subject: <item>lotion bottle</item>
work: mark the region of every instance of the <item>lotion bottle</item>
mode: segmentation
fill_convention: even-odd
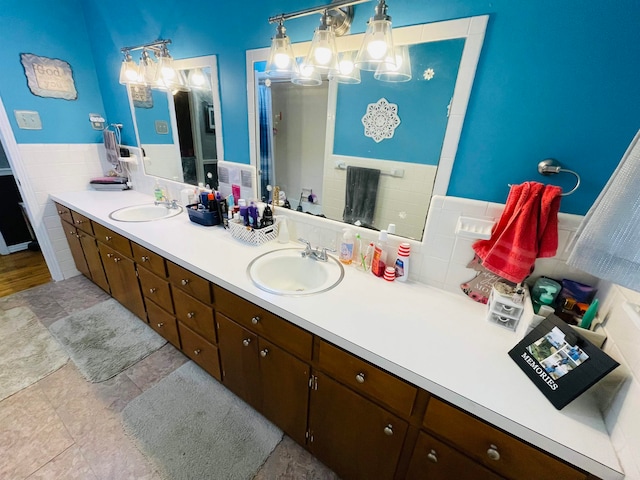
[[[396,261],[395,266],[395,274],[398,281],[404,282],[408,279],[409,271],[410,243],[401,243],[398,248],[398,252]]]
[[[386,230],[381,230],[379,233],[379,237],[377,242],[375,244],[372,259],[371,267],[371,271],[375,276],[381,277],[384,275],[387,259],[387,243],[388,235]]]
[[[339,258],[342,263],[346,265],[350,265],[353,260],[354,249],[355,239],[352,229],[348,228],[344,228],[343,233],[342,240],[340,246],[340,254]]]

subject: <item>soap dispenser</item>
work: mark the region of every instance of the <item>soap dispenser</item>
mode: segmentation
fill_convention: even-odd
[[[342,238],[340,246],[339,258],[340,262],[346,265],[350,265],[353,260],[355,239],[354,235],[353,230],[349,228],[346,228],[342,231],[344,232]]]

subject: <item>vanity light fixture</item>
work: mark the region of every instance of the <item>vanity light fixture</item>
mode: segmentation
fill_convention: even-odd
[[[308,65],[303,61],[298,67],[298,71],[291,77],[291,82],[297,85],[306,86],[318,86],[322,84],[322,79],[320,73],[317,69],[310,65]]]
[[[187,81],[188,85],[193,88],[200,89],[208,89],[207,77],[201,68],[195,68],[190,70],[189,71]]]
[[[124,58],[120,73],[120,84],[127,84],[148,85],[152,88],[173,89],[185,86],[184,76],[173,68],[172,59],[167,47],[171,40],[167,39],[159,39],[159,40],[145,44],[127,47],[123,47],[120,51],[124,54]],[[135,63],[131,56],[131,51],[142,50],[139,66],[135,67]],[[157,62],[151,57],[150,52],[152,52],[156,58]],[[138,73],[134,75],[134,67]]]
[[[394,52],[395,64],[387,63],[383,63],[378,66],[374,75],[375,79],[387,82],[406,82],[411,80],[412,76],[409,49],[407,45],[396,46]]]
[[[335,33],[331,24],[333,17],[329,16],[326,9],[321,16],[321,24],[315,31],[309,52],[305,60],[305,64],[311,66],[319,72],[327,74],[337,69],[337,51],[335,37]]]
[[[286,34],[286,29],[284,26],[284,19],[280,19],[276,31],[276,36],[272,38],[271,48],[265,72],[269,76],[276,78],[291,78],[297,71],[297,65],[289,37]]]
[[[375,14],[368,22],[364,40],[356,57],[355,65],[362,70],[376,71],[381,64],[395,65],[395,56],[389,54],[394,51],[391,24],[391,18],[387,13],[387,6],[385,0],[379,0],[378,4],[375,8]]]
[[[360,70],[355,67],[354,60],[355,52],[350,51],[348,52],[344,52],[339,56],[337,68],[335,71],[329,73],[328,79],[339,83],[350,84],[357,84],[361,83]]]

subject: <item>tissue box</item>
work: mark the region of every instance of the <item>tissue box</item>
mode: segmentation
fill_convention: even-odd
[[[220,219],[217,211],[202,210],[198,210],[197,207],[198,204],[191,204],[186,207],[190,220],[195,223],[206,226],[214,226],[220,224]]]

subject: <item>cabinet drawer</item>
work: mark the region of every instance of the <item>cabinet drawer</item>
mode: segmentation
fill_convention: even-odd
[[[70,224],[73,224],[73,222],[71,210],[64,206],[56,202],[54,202],[57,210],[57,212],[60,218],[64,220]]]
[[[517,439],[463,412],[432,397],[429,402],[423,423],[425,428],[452,442],[472,458],[498,473],[514,480],[546,479],[553,480],[561,479],[566,480],[582,480],[586,478],[585,474]]]
[[[143,294],[145,298],[150,299],[170,313],[174,313],[171,291],[169,286],[169,282],[159,277],[153,273],[143,268],[138,268],[137,270]]]
[[[417,388],[356,357],[321,340],[319,351],[319,367],[333,377],[349,386],[355,390],[377,399],[407,417],[411,414],[417,392]]]
[[[501,480],[499,476],[464,455],[427,434],[420,432],[411,460],[405,480],[446,480],[450,479],[465,480]]]
[[[210,304],[212,303],[212,296],[210,282],[207,280],[169,261],[167,261],[168,272],[170,281],[173,285],[186,292],[190,295],[205,303]]]
[[[148,300],[146,303],[147,314],[150,326],[179,350],[181,348],[179,335],[178,332],[177,322],[174,316],[168,313],[153,302]]]
[[[238,323],[264,338],[277,344],[302,359],[311,360],[312,344],[312,335],[296,326],[258,306],[226,290],[214,285],[214,289],[216,301],[216,309]]]
[[[79,229],[91,235],[95,234],[94,233],[91,220],[78,212],[72,211],[71,214],[73,220],[73,224]]]
[[[178,326],[181,340],[183,353],[193,360],[196,363],[219,381],[221,381],[220,365],[218,351],[217,347],[209,342],[199,335],[191,330],[179,321]]]
[[[130,242],[129,240],[121,235],[116,233],[100,224],[94,223],[95,236],[97,240],[119,252],[128,258],[132,258],[132,252]]]
[[[172,285],[172,290],[174,301],[176,315],[177,319],[212,343],[217,343],[215,330],[214,315],[213,308],[199,301]]]
[[[166,278],[167,276],[165,259],[161,256],[131,241],[131,245],[133,254],[133,258],[135,262],[151,271],[162,278]]]

